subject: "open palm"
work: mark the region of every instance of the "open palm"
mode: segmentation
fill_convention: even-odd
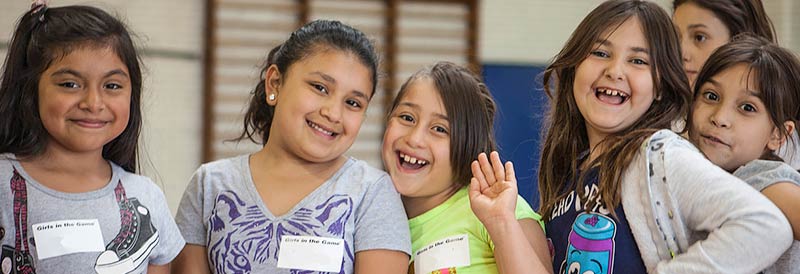
[[[472,210],[481,222],[485,224],[494,220],[501,219],[514,219],[517,196],[517,184],[512,163],[507,161],[504,166],[500,159],[499,155],[496,151],[491,153],[488,158],[484,152],[478,156],[478,160],[472,162],[471,167],[473,175],[469,188],[469,196]]]

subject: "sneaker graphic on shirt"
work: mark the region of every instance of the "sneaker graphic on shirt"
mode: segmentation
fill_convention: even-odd
[[[121,225],[120,230],[116,237],[106,246],[106,251],[102,252],[98,257],[95,265],[95,269],[99,274],[112,273],[128,273],[138,268],[148,257],[159,241],[159,236],[157,231],[151,221],[151,215],[148,209],[142,205],[136,198],[126,199],[122,184],[118,184],[116,192],[120,208]]]
[[[25,179],[14,169],[10,184],[13,195],[13,213],[15,229],[15,247],[3,245],[0,255],[0,273],[5,274],[35,274],[34,261],[30,253],[30,249],[27,241],[28,237],[27,216],[27,188]],[[5,229],[2,228],[5,235]]]

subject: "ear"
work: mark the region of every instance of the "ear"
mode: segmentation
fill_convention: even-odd
[[[272,64],[265,72],[264,75],[264,80],[267,104],[274,107],[277,103],[279,90],[282,80],[282,74],[279,70],[276,65]]]
[[[778,127],[775,127],[772,132],[770,138],[769,142],[767,144],[767,149],[774,151],[778,150],[786,141],[786,137],[780,131]],[[795,123],[792,121],[787,121],[783,123],[783,125],[788,133],[792,133],[795,128]]]

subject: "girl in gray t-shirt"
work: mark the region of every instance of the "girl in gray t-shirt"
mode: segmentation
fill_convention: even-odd
[[[86,6],[70,6],[49,8],[44,1],[35,1],[31,9],[20,18],[10,44],[0,84],[0,246],[0,273],[168,273],[170,263],[184,246],[184,242],[171,215],[161,190],[148,178],[136,175],[138,138],[142,121],[140,106],[142,79],[137,53],[124,24],[100,9]]]
[[[309,23],[292,33],[289,39],[271,51],[262,70],[262,79],[256,85],[245,119],[245,128],[240,140],[247,138],[264,146],[260,151],[203,165],[194,174],[183,196],[175,219],[188,244],[177,259],[176,268],[180,273],[405,273],[409,258],[410,244],[407,220],[400,198],[386,173],[370,167],[366,163],[343,156],[353,143],[364,120],[367,106],[374,94],[377,80],[377,58],[371,43],[362,32],[336,21],[319,20]]]

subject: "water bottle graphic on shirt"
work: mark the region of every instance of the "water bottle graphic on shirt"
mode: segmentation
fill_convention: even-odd
[[[612,219],[602,215],[591,213],[581,213],[576,219],[572,226],[572,229],[569,235],[569,244],[566,256],[559,272],[568,274],[577,273],[585,273],[604,274],[609,274],[613,268],[614,250],[614,240],[616,229],[616,225]]]

